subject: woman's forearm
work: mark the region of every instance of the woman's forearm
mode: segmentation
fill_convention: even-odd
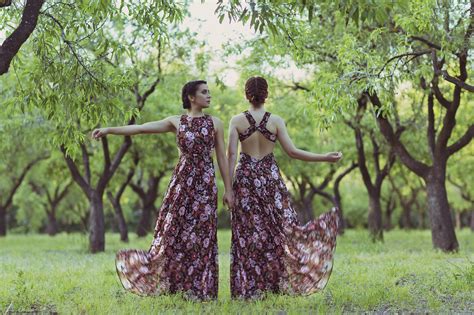
[[[235,167],[237,159],[237,155],[233,153],[231,153],[230,155],[229,153],[227,160],[229,172],[229,176],[231,181],[232,182],[234,175]]]
[[[306,151],[299,149],[295,149],[289,154],[292,158],[304,161],[317,162],[330,162],[330,160],[327,154],[319,154]]]
[[[126,125],[128,126],[112,127],[108,127],[104,128],[106,134],[116,135],[120,135],[129,136],[139,134],[141,133],[141,125]]]
[[[227,159],[223,156],[219,154],[218,153],[217,158],[220,172],[224,182],[225,190],[227,191],[232,191],[231,178],[228,171],[229,171],[228,162],[227,164]]]

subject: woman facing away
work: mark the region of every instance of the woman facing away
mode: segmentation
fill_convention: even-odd
[[[192,81],[185,84],[182,90],[182,103],[188,114],[168,117],[163,120],[136,125],[102,128],[93,131],[92,137],[98,139],[106,135],[130,135],[172,132],[176,133],[177,144],[180,154],[160,210],[154,232],[154,238],[149,251],[132,249],[119,251],[116,256],[116,269],[121,282],[125,289],[140,295],[157,295],[171,293],[181,293],[189,299],[202,301],[216,299],[218,290],[217,211],[217,189],[212,154],[215,147],[218,164],[225,184],[224,202],[230,207],[234,201],[224,146],[223,125],[219,119],[203,113],[203,109],[210,107],[211,96],[206,81]]]
[[[339,152],[317,154],[297,149],[288,135],[284,120],[278,116],[265,111],[264,102],[268,95],[268,85],[263,77],[252,77],[246,83],[245,88],[246,96],[250,103],[250,109],[232,118],[229,128],[228,161],[230,176],[234,177],[233,188],[235,199],[231,214],[232,233],[231,254],[231,298],[251,299],[261,297],[265,292],[307,295],[323,289],[328,281],[332,268],[333,255],[335,248],[338,223],[338,217],[335,208],[303,226],[298,225],[297,215],[290,203],[290,195],[285,185],[273,154],[276,139],[280,142],[283,149],[291,158],[313,162],[337,162],[343,155]],[[241,152],[238,166],[233,176],[236,160],[239,139],[241,144]]]

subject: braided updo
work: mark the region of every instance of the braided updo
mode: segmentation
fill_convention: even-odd
[[[259,106],[259,105],[263,104],[268,96],[268,85],[266,80],[262,77],[252,77],[247,80],[245,85],[245,89],[246,97],[249,101],[249,102],[255,106]]]

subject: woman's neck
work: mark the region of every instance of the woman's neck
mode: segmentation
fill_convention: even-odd
[[[265,105],[261,104],[257,106],[256,106],[252,104],[251,103],[249,110],[253,112],[264,112],[265,110],[264,106]]]
[[[188,116],[193,117],[197,117],[204,116],[204,114],[202,110],[202,109],[198,108],[200,109],[194,108],[190,108],[192,109],[188,109],[187,114]]]

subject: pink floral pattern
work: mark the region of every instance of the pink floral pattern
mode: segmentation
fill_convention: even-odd
[[[265,292],[306,295],[322,290],[326,286],[332,270],[338,223],[338,217],[335,208],[303,226],[299,226],[296,214],[290,203],[290,195],[284,183],[273,154],[268,155],[259,160],[241,152],[233,185],[236,201],[232,214],[231,281],[231,294],[233,298],[252,299],[262,297]]]
[[[194,300],[211,300],[217,298],[218,285],[217,218],[217,189],[212,154],[215,143],[215,132],[211,116],[193,117],[183,115],[180,120],[180,125],[177,134],[177,144],[181,152],[179,161],[175,168],[156,223],[153,242],[149,250],[120,250],[116,256],[116,270],[124,288],[139,295],[156,295],[181,292],[186,298]]]

